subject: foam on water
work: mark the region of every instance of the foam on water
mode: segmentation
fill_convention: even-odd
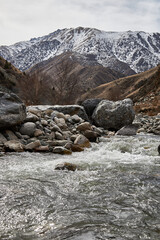
[[[158,154],[157,148],[160,143],[160,138],[156,136],[137,135],[136,137],[121,137],[103,138],[99,144],[92,144],[92,148],[86,149],[82,152],[64,156],[48,153],[44,154],[24,152],[25,153],[9,153],[0,157],[1,168],[0,169],[0,235],[2,240],[10,239],[15,240],[19,239],[38,240],[62,239],[79,240],[87,239],[91,240],[100,239],[104,240],[112,238],[117,240],[122,239],[137,239],[138,235],[142,240],[152,236],[152,239],[157,240],[158,231],[160,231],[159,220],[160,213],[159,208],[160,194],[159,196],[160,166],[160,157]],[[76,172],[58,171],[54,170],[55,166],[63,162],[76,163],[79,168]]]

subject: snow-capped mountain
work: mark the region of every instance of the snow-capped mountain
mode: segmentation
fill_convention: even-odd
[[[9,61],[18,68],[23,71],[38,63],[58,55],[67,51],[73,52],[87,56],[89,55],[100,64],[106,67],[109,67],[117,70],[116,65],[117,61],[128,64],[135,72],[141,72],[149,69],[159,64],[160,62],[160,33],[132,32],[133,31],[121,32],[109,32],[101,31],[96,29],[80,27],[76,28],[57,30],[57,31],[45,36],[31,39],[30,41],[20,42],[10,46],[0,46],[0,55]]]

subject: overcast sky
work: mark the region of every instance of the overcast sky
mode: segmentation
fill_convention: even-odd
[[[83,27],[92,27],[107,31],[117,31],[140,30],[148,32],[160,32],[160,0],[0,0],[0,45],[8,45],[19,41],[28,40],[31,38],[45,35],[59,29],[82,26]]]

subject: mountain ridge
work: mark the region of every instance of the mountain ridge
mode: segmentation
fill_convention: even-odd
[[[98,64],[100,64],[105,67],[109,67],[117,71],[115,62],[120,61],[130,66],[131,69],[138,73],[149,69],[158,65],[160,61],[160,33],[146,33],[141,31],[111,32],[107,32],[92,28],[88,28],[78,27],[79,28],[74,28],[58,30],[54,32],[44,36],[36,38],[32,38],[31,40],[17,43],[10,46],[0,46],[0,55],[9,61],[18,68],[23,71],[38,63],[68,51],[78,53],[84,55],[93,54]]]

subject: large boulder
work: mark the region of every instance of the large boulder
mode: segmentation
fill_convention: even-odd
[[[103,100],[99,103],[94,112],[92,116],[94,122],[96,126],[102,127],[106,129],[118,130],[124,126],[126,125],[130,125],[133,121],[135,116],[135,113],[133,107],[133,103],[131,99],[123,99],[125,100],[115,102],[107,100]]]
[[[88,99],[84,101],[83,101],[81,105],[83,106],[88,116],[91,118],[92,115],[94,111],[97,106],[102,100],[103,99]]]
[[[26,108],[22,101],[20,100],[18,96],[12,93],[10,93],[0,92],[0,128],[7,128],[12,126],[17,125],[21,123],[25,120],[26,116]]]
[[[76,114],[83,119],[87,121],[89,121],[88,117],[84,109],[85,108],[79,105],[34,105],[36,106],[31,106],[27,107],[27,110],[32,113],[40,110],[41,111],[46,111],[51,110],[60,112],[64,114],[68,114],[71,115],[71,116]]]

